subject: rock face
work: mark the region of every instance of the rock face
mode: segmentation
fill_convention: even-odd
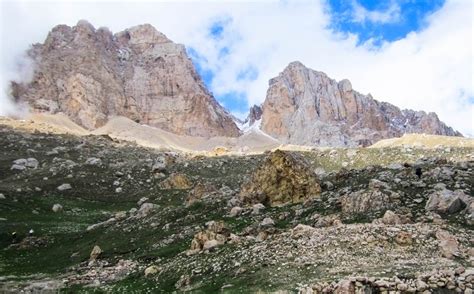
[[[200,200],[216,193],[218,191],[217,190],[212,184],[208,183],[198,183],[188,194],[187,198],[186,199],[186,206],[192,205],[194,203],[200,201]]]
[[[178,173],[172,173],[168,178],[163,181],[159,185],[161,189],[174,189],[183,190],[192,188],[192,183],[191,181],[186,175]]]
[[[436,238],[438,239],[439,243],[439,247],[442,256],[451,259],[459,255],[459,247],[458,249],[459,244],[456,237],[449,233],[448,231],[439,229],[436,233]]]
[[[13,95],[17,100],[28,102],[34,112],[65,113],[75,122],[88,129],[95,129],[105,124],[110,117],[119,115],[127,117],[137,122],[157,127],[178,134],[196,136],[239,136],[239,131],[231,117],[218,103],[205,87],[187,54],[184,46],[173,42],[149,24],[136,26],[115,34],[104,28],[96,29],[86,21],[79,21],[76,26],[58,25],[51,31],[43,44],[36,44],[27,52],[36,65],[33,80],[26,84],[11,83]]]
[[[466,208],[469,197],[464,192],[460,190],[454,191],[443,189],[430,194],[430,197],[427,202],[425,208],[428,211],[433,211],[444,214],[451,214],[456,213]]]
[[[356,191],[342,196],[340,200],[342,212],[346,214],[363,214],[389,209],[399,201],[400,195],[395,192],[390,190],[388,185],[384,182],[372,179],[369,184],[368,188]]]
[[[261,119],[263,111],[262,110],[261,106],[255,105],[250,108],[248,118],[247,116],[246,123],[247,121],[249,125],[252,125],[257,121]]]
[[[203,231],[197,233],[194,237],[191,243],[191,247],[187,254],[190,255],[200,252],[202,250],[208,250],[225,243],[230,233],[222,221],[211,221],[207,223],[207,229]]]
[[[321,188],[315,174],[303,159],[292,153],[278,150],[272,152],[257,170],[256,170],[248,181],[241,187],[240,197],[243,202],[247,204],[261,203],[273,206],[285,204],[302,202],[307,199],[320,196]]]
[[[279,76],[270,80],[266,98],[263,108],[261,129],[268,134],[286,143],[327,146],[349,146],[368,145],[385,138],[398,137],[406,133],[421,133],[452,136],[462,135],[440,121],[435,113],[426,113],[422,111],[402,110],[391,104],[374,100],[370,95],[363,95],[353,90],[349,80],[343,80],[339,82],[329,78],[326,74],[309,69],[299,62],[291,62]]]

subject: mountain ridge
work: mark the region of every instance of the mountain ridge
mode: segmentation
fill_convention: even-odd
[[[106,28],[95,29],[88,21],[80,20],[76,26],[58,25],[51,30],[44,42],[33,45],[27,54],[34,60],[36,67],[32,81],[23,83],[12,82],[12,90],[15,100],[29,103],[34,112],[63,113],[80,126],[90,130],[103,127],[111,117],[124,116],[138,123],[150,125],[175,134],[210,138],[219,136],[236,137],[244,135],[238,126],[243,124],[220,105],[207,88],[187,54],[184,45],[174,43],[162,33],[149,24],[138,25],[114,34]],[[462,135],[441,122],[435,113],[427,113],[423,111],[403,110],[392,104],[375,100],[370,94],[364,95],[354,90],[350,81],[345,79],[338,82],[324,73],[308,68],[299,61],[290,63],[280,74],[270,80],[265,101],[259,106],[252,106],[245,124],[249,126],[259,121],[261,131],[285,144],[340,147],[368,146],[382,139],[398,137],[406,133],[424,133],[437,135],[458,136]]]
[[[406,133],[424,133],[438,135],[461,136],[461,134],[441,122],[435,113],[427,113],[423,111],[401,110],[396,106],[386,102],[380,102],[374,99],[370,94],[364,95],[354,90],[349,80],[345,79],[338,82],[330,78],[324,73],[309,69],[300,62],[296,61],[291,63],[276,77],[270,80],[266,98],[262,106],[262,130],[285,143],[308,145],[337,146],[366,146],[374,143],[378,140],[400,136]]]

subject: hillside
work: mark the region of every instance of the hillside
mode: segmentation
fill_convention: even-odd
[[[397,291],[461,292],[472,288],[474,251],[473,240],[474,149],[465,147],[429,149],[399,147],[387,148],[319,149],[302,152],[280,151],[255,155],[210,157],[144,148],[130,142],[116,140],[108,136],[79,136],[26,131],[1,124],[0,133],[0,287],[12,292],[57,291],[80,293],[166,293],[173,292],[224,293],[289,291],[303,293],[341,293]],[[126,119],[118,119],[110,125],[116,127]]]

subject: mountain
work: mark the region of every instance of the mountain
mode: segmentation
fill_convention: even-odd
[[[330,146],[365,146],[386,138],[398,137],[406,133],[421,133],[450,136],[463,136],[441,122],[435,113],[426,113],[422,111],[402,110],[391,104],[374,100],[371,95],[363,95],[354,90],[349,80],[335,81],[322,72],[315,71],[306,67],[301,62],[292,62],[277,77],[270,80],[266,98],[262,106],[262,115],[261,130],[285,143],[307,145]]]
[[[249,109],[249,113],[247,118],[245,122],[248,122],[249,125],[253,125],[256,121],[260,120],[262,115],[262,110],[261,106],[255,105]]]
[[[27,54],[33,59],[35,66],[34,78],[29,83],[12,83],[12,92],[16,100],[27,102],[33,112],[64,113],[78,124],[88,129],[94,129],[102,126],[113,116],[124,116],[140,123],[160,128],[180,135],[201,136],[205,137],[222,136],[237,137],[240,132],[229,113],[218,103],[206,88],[187,54],[184,46],[173,42],[149,24],[139,25],[113,35],[107,28],[96,29],[86,21],[79,21],[76,26],[57,25],[48,35],[44,43],[33,45]]]

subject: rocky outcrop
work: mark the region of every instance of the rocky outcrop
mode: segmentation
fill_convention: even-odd
[[[205,198],[209,197],[217,192],[217,189],[212,184],[208,183],[198,183],[188,194],[186,198],[186,203],[185,201],[186,206],[190,206],[194,203],[198,202]]]
[[[113,35],[107,28],[96,29],[86,21],[79,21],[76,26],[57,25],[48,35],[44,43],[33,45],[27,54],[34,60],[35,70],[32,82],[22,84],[12,83],[13,96],[18,100],[28,102],[34,112],[65,113],[75,122],[88,129],[93,129],[103,126],[110,117],[119,115],[127,117],[137,122],[160,128],[177,134],[208,137],[213,136],[239,136],[239,131],[231,117],[218,103],[207,89],[195,69],[183,45],[175,44],[164,35],[148,24],[136,26]]]
[[[469,204],[473,200],[461,190],[452,191],[447,189],[444,189],[433,192],[430,196],[426,204],[425,209],[428,211],[434,211],[438,213],[445,214],[451,214],[456,213],[466,208],[468,202]]]
[[[222,245],[226,242],[230,234],[229,230],[227,229],[225,224],[221,221],[211,221],[206,224],[207,225],[207,229],[196,234],[191,242],[191,246],[187,253],[188,255],[192,255],[199,252],[203,250],[210,250],[215,247]]]
[[[247,204],[261,203],[273,206],[291,203],[298,203],[314,197],[319,197],[321,189],[316,176],[304,159],[293,153],[277,150],[270,154],[257,170],[253,173],[251,177],[242,187],[240,193],[240,197],[243,202]]]
[[[260,120],[263,112],[261,106],[255,105],[254,105],[250,108],[249,113],[249,114],[245,122],[249,122],[248,123],[249,126],[253,125],[256,121]]]
[[[375,212],[389,209],[394,206],[399,202],[400,196],[397,192],[392,191],[386,183],[375,179],[372,179],[369,184],[367,189],[359,190],[342,196],[340,200],[342,212],[346,214],[365,214],[371,212]]]
[[[270,80],[266,98],[263,108],[261,129],[268,134],[286,143],[327,146],[349,146],[368,145],[385,138],[398,137],[406,133],[421,133],[452,136],[462,135],[440,121],[435,113],[426,113],[422,111],[402,110],[391,104],[374,100],[371,95],[364,95],[354,91],[349,80],[335,81],[323,73],[309,69],[299,62],[291,62],[279,76]]]
[[[174,173],[170,175],[170,176],[160,183],[159,187],[162,189],[171,189],[184,190],[192,188],[192,181],[184,174],[178,173]]]
[[[449,233],[448,231],[440,229],[436,233],[436,238],[438,239],[439,243],[439,247],[441,254],[443,257],[451,259],[460,254],[459,249],[459,243],[456,237]]]

